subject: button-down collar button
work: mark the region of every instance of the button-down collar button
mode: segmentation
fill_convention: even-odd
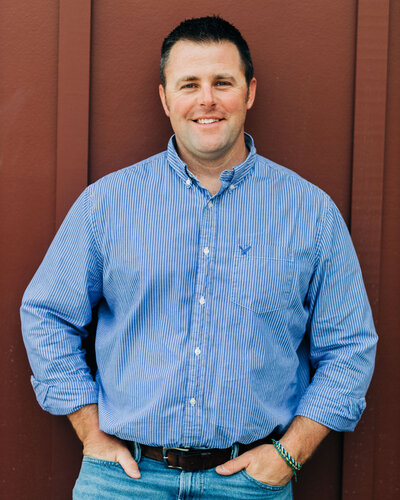
[[[199,356],[201,352],[200,348],[198,347],[196,347],[195,351],[194,351],[196,356]]]
[[[196,401],[195,398],[191,398],[190,400],[190,404],[191,406],[195,406],[196,405]]]
[[[192,184],[192,180],[188,178],[186,181],[187,188],[188,186],[189,188]]]
[[[201,305],[205,304],[205,300],[204,296],[202,296],[199,301]]]
[[[210,251],[208,247],[206,247],[203,249],[203,253],[206,255],[208,255]]]
[[[235,189],[235,185],[234,184],[230,184],[229,187],[230,190],[234,190]]]
[[[210,200],[207,205],[209,207],[207,208],[212,208],[213,206],[213,202]]]

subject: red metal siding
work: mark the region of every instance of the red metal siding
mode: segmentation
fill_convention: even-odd
[[[225,0],[203,0],[192,6],[173,0],[163,2],[66,0],[34,2],[3,0],[0,5],[0,108],[1,112],[0,217],[1,244],[0,248],[3,332],[0,351],[2,411],[0,423],[2,450],[0,457],[0,479],[5,498],[68,499],[80,465],[80,445],[65,418],[49,416],[38,407],[29,383],[30,370],[22,343],[18,313],[21,296],[68,207],[86,183],[164,149],[171,131],[158,99],[158,68],[161,40],[182,18],[218,13],[240,27],[252,50],[258,82],[257,102],[248,117],[247,128],[254,137],[259,152],[295,170],[330,193],[351,227],[372,302],[379,317],[380,341],[376,373],[368,399],[368,409],[354,435],[331,434],[305,468],[295,495],[296,499],[390,499],[399,496],[397,483],[400,405],[399,338],[397,332],[400,307],[399,221],[400,53],[400,2],[380,0],[321,2],[317,0],[253,0],[242,4]]]
[[[50,243],[54,228],[56,112],[58,11],[57,3],[50,0],[33,3],[2,0],[0,8],[0,106],[1,112],[0,149],[1,153],[0,176],[0,285],[1,289],[0,384],[2,413],[0,418],[1,448],[0,462],[1,494],[6,498],[51,498],[51,436],[49,432],[52,418],[37,407],[29,380],[30,370],[20,335],[19,305],[23,290]]]

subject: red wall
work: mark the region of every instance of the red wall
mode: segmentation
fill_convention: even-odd
[[[88,182],[165,149],[171,130],[158,99],[158,68],[161,40],[182,18],[218,13],[238,26],[249,43],[253,56],[258,84],[256,103],[248,115],[247,130],[253,135],[259,152],[301,174],[327,191],[337,203],[351,229],[365,277],[380,336],[376,374],[367,400],[369,407],[354,435],[331,434],[304,470],[295,499],[393,499],[399,491],[397,482],[400,409],[400,373],[397,367],[400,351],[398,331],[400,305],[399,172],[400,102],[400,1],[371,0],[324,2],[317,0],[249,0],[244,4],[227,0],[201,0],[195,5],[172,0],[164,2],[66,0],[0,1],[0,235],[0,277],[2,329],[0,355],[2,409],[0,420],[1,443],[0,478],[5,498],[68,499],[79,469],[81,449],[65,417],[48,416],[37,404],[29,382],[30,369],[21,339],[18,310],[21,297],[68,207]]]

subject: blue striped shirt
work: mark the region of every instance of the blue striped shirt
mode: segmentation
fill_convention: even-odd
[[[202,187],[176,153],[173,137],[166,151],[130,167],[111,173],[88,187],[73,205],[24,295],[21,311],[24,338],[33,372],[32,383],[41,407],[54,414],[68,414],[87,404],[98,403],[101,430],[118,437],[151,445],[225,447],[235,442],[249,443],[275,431],[283,433],[295,415],[304,415],[336,430],[353,430],[365,406],[365,394],[372,375],[377,338],[357,258],[346,226],[335,205],[325,193],[289,170],[257,154],[250,136],[245,136],[250,152],[245,162],[220,175],[221,187],[215,197]],[[93,381],[81,345],[95,305],[99,309],[95,345],[98,372]]]

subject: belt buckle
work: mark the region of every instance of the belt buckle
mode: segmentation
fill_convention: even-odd
[[[190,448],[170,448],[164,447],[162,448],[163,460],[164,462],[167,467],[182,470],[184,470],[183,467],[179,466],[170,465],[168,461],[168,455],[167,457],[168,451],[178,452],[176,454],[180,455],[184,455],[190,451]]]

